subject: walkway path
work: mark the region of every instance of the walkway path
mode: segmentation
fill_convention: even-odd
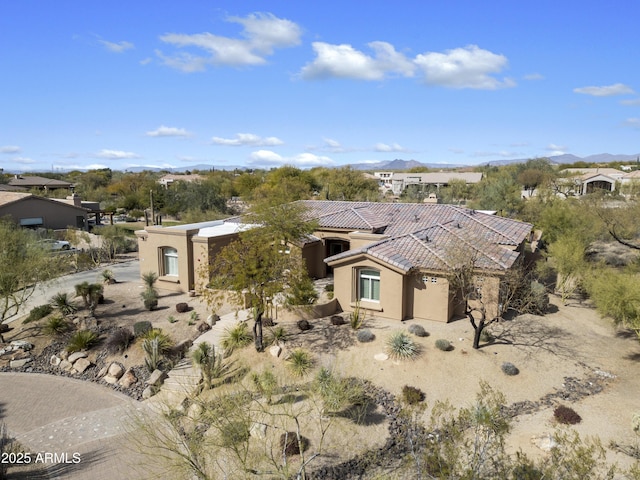
[[[143,407],[126,396],[94,383],[63,377],[31,373],[0,373],[0,418],[6,425],[10,435],[15,438],[35,456],[39,453],[57,454],[72,462],[73,454],[79,454],[79,463],[64,463],[56,464],[52,461],[32,465],[27,478],[49,478],[106,480],[132,478],[129,466],[133,461],[133,457],[126,447],[126,436],[124,431],[127,415]]]

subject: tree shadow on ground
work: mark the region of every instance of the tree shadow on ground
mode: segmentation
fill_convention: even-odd
[[[376,403],[371,399],[366,399],[369,401],[359,404],[351,405],[346,409],[335,414],[336,416],[348,419],[361,426],[369,426],[382,424],[388,417],[380,412]]]
[[[346,325],[333,325],[326,319],[322,319],[315,324],[314,328],[297,335],[292,335],[291,340],[305,347],[318,352],[326,353],[336,351],[336,349],[345,349],[355,345],[355,337],[352,330]]]
[[[510,345],[520,348],[530,355],[542,350],[563,358],[575,358],[577,353],[566,340],[569,334],[564,330],[554,325],[547,325],[538,317],[531,315],[522,315],[508,321],[497,322],[491,325],[490,332],[493,337],[491,341],[483,344],[482,346],[499,345]]]

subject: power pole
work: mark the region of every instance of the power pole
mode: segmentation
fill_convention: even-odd
[[[150,189],[150,201],[151,219],[152,225],[156,225],[154,208],[153,199],[153,191],[154,190]]]

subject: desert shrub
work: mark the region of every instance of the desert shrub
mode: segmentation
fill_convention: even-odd
[[[352,329],[356,330],[362,327],[363,323],[364,323],[365,313],[361,308],[359,301],[355,305],[354,309],[349,315],[349,322]]]
[[[145,343],[153,340],[157,340],[158,344],[159,352],[163,354],[170,353],[174,347],[174,343],[170,336],[164,332],[159,328],[152,328],[141,335],[142,341],[142,346],[145,351]]]
[[[289,456],[298,455],[303,452],[308,448],[309,442],[306,438],[301,436],[299,441],[297,436],[295,432],[286,432],[281,434],[280,439],[280,451],[285,453],[283,455]]]
[[[313,359],[310,352],[300,348],[296,348],[291,352],[286,360],[288,368],[292,374],[297,377],[301,377],[308,373],[313,366]]]
[[[436,348],[442,351],[448,351],[452,348],[451,344],[448,340],[444,339],[437,339],[435,343]]]
[[[51,304],[56,308],[64,315],[72,315],[77,311],[77,307],[69,297],[69,295],[65,292],[60,292],[51,297]]]
[[[177,303],[175,307],[177,312],[180,313],[184,313],[188,311],[189,311],[189,306],[188,304],[184,302],[179,302],[181,303]]]
[[[112,284],[116,283],[115,277],[113,271],[109,269],[106,269],[101,272],[101,276],[104,284]]]
[[[277,377],[269,370],[264,370],[261,374],[253,373],[251,376],[252,382],[257,391],[266,398],[268,404],[271,404],[273,395],[278,387]]]
[[[287,333],[286,329],[281,326],[269,329],[270,335],[270,339],[271,343],[276,344],[284,343],[286,339]]]
[[[327,294],[327,296],[329,299],[333,299],[334,295],[334,284],[327,284],[324,289]]]
[[[43,332],[47,335],[53,336],[60,335],[68,331],[70,327],[69,323],[61,316],[53,316],[44,323]]]
[[[149,372],[153,372],[161,366],[162,360],[162,355],[160,351],[160,346],[159,342],[157,338],[151,339],[145,339],[142,344],[142,347],[145,353],[145,366]]]
[[[572,408],[561,405],[554,409],[554,417],[556,421],[562,424],[569,425],[574,425],[580,423],[582,419],[579,414],[572,409]]]
[[[371,330],[367,329],[361,329],[363,330],[359,330],[356,336],[357,340],[362,343],[372,342],[375,338],[375,336]]]
[[[152,329],[152,325],[151,322],[147,321],[141,321],[134,323],[133,328],[134,335],[136,338],[141,336],[145,334],[147,332]]]
[[[275,324],[272,318],[268,317],[263,317],[262,319],[262,323],[263,327],[273,327]]]
[[[291,282],[289,294],[286,299],[287,305],[291,306],[306,305],[311,305],[315,303],[318,297],[313,281],[309,277],[305,276],[297,281]]]
[[[86,350],[98,343],[99,338],[98,334],[92,331],[88,330],[82,330],[77,332],[71,336],[67,345],[66,350],[70,353],[77,352],[82,350]]]
[[[158,295],[157,291],[153,288],[146,288],[141,294],[141,295],[145,309],[150,311],[157,307],[158,303]]]
[[[390,335],[386,342],[388,354],[392,357],[398,359],[410,359],[416,357],[420,352],[420,348],[406,332],[399,330]]]
[[[494,336],[486,329],[483,329],[481,332],[480,337],[480,341],[485,342],[490,342],[494,340]]]
[[[419,337],[425,337],[429,335],[427,331],[420,325],[416,324],[412,324],[408,327],[408,331],[412,334]]]
[[[531,298],[530,307],[528,313],[539,315],[543,315],[547,312],[549,305],[549,297],[546,286],[539,282],[535,280],[531,282],[530,287]]]
[[[330,319],[332,325],[337,326],[342,325],[346,323],[343,317],[339,315],[332,315]]]
[[[178,320],[172,315],[171,314],[168,318],[168,322],[171,323],[176,323]]]
[[[37,306],[31,309],[29,314],[23,322],[25,324],[39,320],[50,314],[53,310],[52,306],[48,304]]]
[[[253,340],[246,323],[242,322],[234,326],[226,329],[225,330],[221,340],[221,344],[224,350],[228,353],[232,353],[235,349],[244,347],[250,344]]]
[[[513,364],[509,362],[504,362],[501,366],[502,371],[507,375],[512,376],[518,375],[519,373],[519,369]]]
[[[425,401],[425,394],[419,389],[413,386],[405,385],[402,389],[402,398],[404,402],[410,405],[414,405],[421,402]]]
[[[219,430],[221,440],[221,444],[223,447],[230,448],[248,441],[250,435],[249,428],[246,422],[240,421],[229,421],[221,424]]]
[[[302,319],[303,320],[299,320],[297,323],[298,328],[302,331],[306,331],[311,329],[311,327],[310,323],[306,320]]]
[[[125,351],[129,347],[133,340],[134,336],[128,328],[118,328],[110,334],[106,341],[106,348],[108,352],[112,354],[121,353]]]

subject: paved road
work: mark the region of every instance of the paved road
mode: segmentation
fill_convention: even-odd
[[[107,269],[112,270],[117,281],[128,282],[135,282],[140,280],[140,273],[139,260],[135,259],[129,261],[103,266],[93,270],[85,271],[63,276],[39,286],[31,297],[22,307],[17,314],[10,317],[6,323],[13,321],[29,312],[33,307],[44,304],[49,302],[52,296],[59,292],[66,292],[71,294],[75,294],[74,286],[85,281],[92,283],[102,281],[101,272]]]
[[[10,434],[33,453],[34,461],[38,454],[55,454],[68,459],[70,463],[56,463],[52,461],[31,465],[29,472],[22,477],[16,472],[16,478],[55,478],[74,480],[87,479],[98,480],[134,478],[131,468],[138,460],[128,447],[128,439],[125,428],[131,413],[145,407],[127,397],[101,385],[69,378],[33,373],[0,373],[0,420],[5,423]],[[71,463],[75,453],[80,463]]]

